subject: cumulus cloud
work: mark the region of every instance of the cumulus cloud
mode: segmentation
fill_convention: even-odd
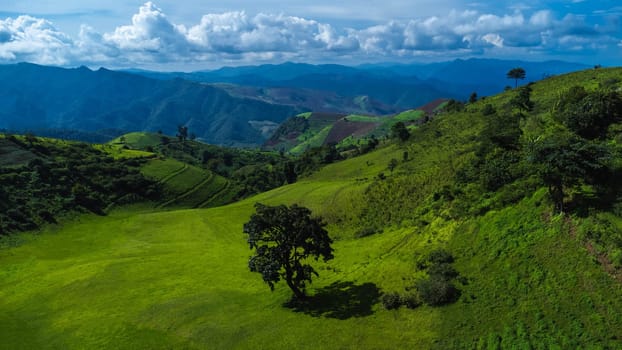
[[[32,61],[47,64],[63,65],[69,63],[69,54],[74,44],[71,38],[56,29],[49,21],[28,16],[20,16],[14,19],[10,18],[0,22],[0,60],[7,61]]]
[[[360,29],[340,28],[311,19],[278,14],[231,12],[203,15],[199,23],[187,26],[174,23],[153,2],[147,2],[132,16],[130,24],[119,26],[113,32],[101,33],[88,26],[83,25],[77,40],[57,30],[48,20],[26,16],[0,20],[0,62],[28,61],[45,64],[65,65],[80,64],[119,66],[135,66],[172,63],[179,64],[213,63],[228,59],[249,62],[294,59],[312,61],[337,60],[341,57],[356,58],[360,61],[426,55],[476,54],[488,51],[500,52],[535,51],[570,52],[574,50],[618,47],[622,41],[622,29],[610,23],[619,23],[620,18],[608,18],[602,23],[588,23],[586,17],[569,14],[560,18],[547,9],[525,13],[518,10],[508,14],[492,14],[475,11],[451,11],[445,15],[389,22]]]

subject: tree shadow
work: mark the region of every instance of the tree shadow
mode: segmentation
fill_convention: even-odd
[[[380,289],[373,283],[365,283],[360,285],[356,285],[352,282],[343,282],[339,281],[318,290],[315,295],[309,297],[303,300],[298,300],[292,299],[283,305],[292,309],[296,312],[301,312],[316,317],[324,317],[344,320],[353,317],[365,317],[373,314],[372,306],[378,302],[380,297]]]

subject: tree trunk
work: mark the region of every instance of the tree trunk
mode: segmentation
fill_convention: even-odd
[[[302,300],[306,297],[305,293],[296,286],[293,281],[293,273],[291,270],[289,263],[285,266],[286,270],[286,274],[285,279],[287,284],[294,293],[295,297],[300,300]]]
[[[290,279],[288,279],[286,280],[287,284],[294,293],[296,299],[301,300],[305,299],[306,297],[305,293],[298,288]]]
[[[563,213],[565,208],[564,207],[564,202],[563,204],[564,198],[563,185],[553,185],[549,186],[549,193],[554,203],[556,211],[559,213]]]

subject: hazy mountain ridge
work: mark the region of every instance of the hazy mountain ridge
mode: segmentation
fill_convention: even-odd
[[[505,73],[514,66],[523,66],[528,73],[525,82],[585,67],[577,64],[560,62],[531,62],[471,59],[425,65],[372,65],[355,67],[290,63],[270,65],[222,68],[218,70],[187,73],[164,73],[133,70],[132,73],[99,69],[95,71],[84,67],[65,69],[24,63],[0,67],[0,129],[27,131],[51,129],[93,133],[105,129],[115,129],[127,131],[162,131],[167,134],[175,134],[179,125],[189,126],[190,133],[209,143],[236,146],[258,146],[268,139],[272,130],[288,118],[306,111],[352,114],[387,115],[418,107],[438,98],[466,99],[473,91],[481,96],[500,91],[513,81],[506,80]]]
[[[355,96],[364,95],[388,105],[405,109],[414,108],[437,98],[448,98],[467,99],[472,92],[477,92],[481,96],[499,93],[512,82],[506,79],[506,72],[515,67],[522,67],[528,72],[525,82],[541,80],[546,77],[588,68],[588,65],[561,61],[532,62],[516,60],[481,59],[459,59],[451,61],[425,64],[401,64],[395,63],[369,64],[352,67],[334,64],[316,65],[288,62],[281,64],[270,64],[255,66],[225,67],[216,70],[185,73],[178,72],[168,73],[141,71],[134,70],[135,73],[159,79],[171,79],[177,77],[190,80],[211,83],[224,83],[260,87],[284,87],[322,91],[329,91],[345,96]]]
[[[192,133],[210,143],[237,145],[249,145],[261,143],[264,139],[260,130],[256,130],[249,122],[255,120],[279,123],[290,116],[303,111],[299,107],[279,105],[247,98],[233,97],[223,90],[216,87],[177,79],[169,81],[157,80],[137,75],[103,69],[92,71],[87,68],[66,69],[40,66],[29,64],[0,66],[0,101],[3,106],[0,110],[0,128],[16,130],[28,130],[46,128],[58,128],[91,131],[113,128],[127,130],[160,130],[173,135],[179,125],[187,125]]]

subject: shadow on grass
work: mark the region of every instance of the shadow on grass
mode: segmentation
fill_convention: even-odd
[[[353,317],[361,317],[373,315],[372,306],[379,301],[380,294],[380,290],[374,283],[365,283],[360,285],[356,285],[352,282],[336,282],[328,286],[318,290],[316,294],[303,300],[291,300],[283,305],[297,312],[301,312],[316,317],[324,317],[340,319],[344,320]]]

